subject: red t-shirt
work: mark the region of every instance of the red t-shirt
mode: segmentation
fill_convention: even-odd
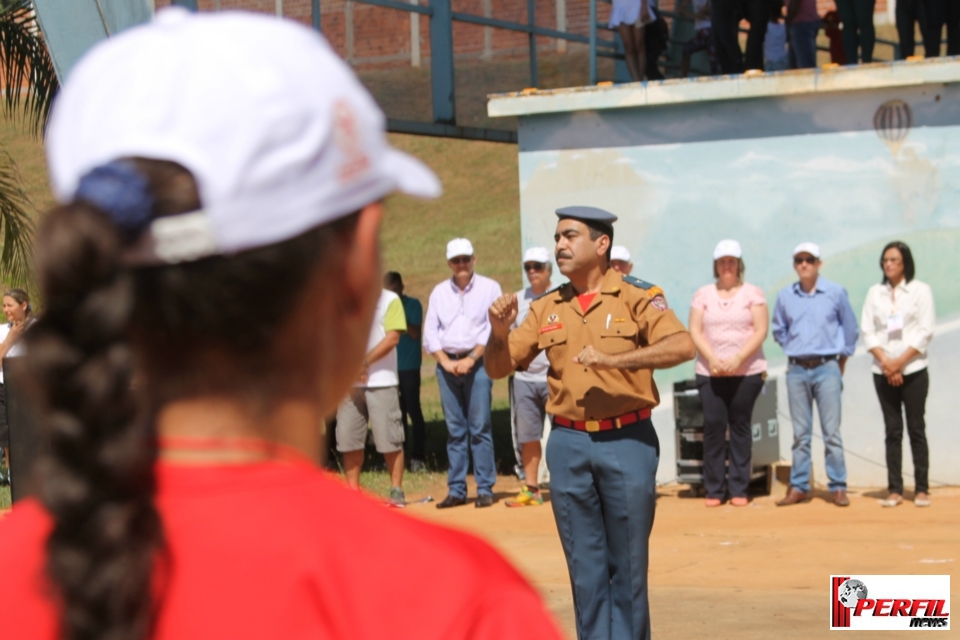
[[[384,638],[524,640],[561,638],[533,588],[490,546],[476,538],[400,514],[354,492],[307,463],[268,463],[230,466],[158,465],[158,500],[172,562],[171,575],[154,639],[319,639],[380,640]],[[0,524],[0,639],[55,640],[58,618],[55,607],[44,594],[43,547],[51,522],[37,500],[24,500]]]

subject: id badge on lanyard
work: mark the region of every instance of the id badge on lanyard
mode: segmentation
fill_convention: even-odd
[[[889,340],[902,340],[902,333],[904,326],[904,317],[902,313],[896,312],[887,315],[887,331]]]

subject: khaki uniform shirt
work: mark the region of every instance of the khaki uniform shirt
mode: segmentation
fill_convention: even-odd
[[[573,363],[574,359],[587,344],[607,354],[619,354],[652,344],[670,335],[687,331],[673,311],[668,309],[662,289],[609,269],[604,276],[601,288],[586,311],[582,310],[572,286],[568,283],[548,292],[532,303],[526,321],[509,335],[509,348],[511,356],[521,368],[526,368],[540,352],[545,350],[550,363],[548,374],[549,396],[546,412],[572,420],[604,420],[658,405],[659,396],[650,370],[598,370]]]

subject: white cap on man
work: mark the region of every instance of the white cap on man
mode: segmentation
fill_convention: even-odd
[[[619,245],[614,245],[611,249],[610,260],[617,260],[625,262],[631,262],[631,255],[629,251],[625,246]]]
[[[728,239],[720,241],[716,246],[713,253],[713,259],[717,260],[723,257],[733,257],[738,259],[742,258],[742,249],[740,244],[736,240]]]
[[[802,253],[808,253],[818,260],[821,256],[820,248],[817,244],[810,242],[803,242],[794,249],[793,254],[795,256]]]
[[[459,256],[474,256],[474,250],[471,242],[465,238],[456,238],[448,242],[446,252],[447,261]]]
[[[523,257],[523,263],[525,264],[531,262],[543,263],[545,264],[550,262],[550,256],[548,250],[543,247],[531,247],[526,250]]]

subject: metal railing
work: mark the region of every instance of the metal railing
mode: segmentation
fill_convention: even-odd
[[[598,22],[598,3],[612,0],[589,0],[589,34],[584,35],[541,26],[536,23],[535,0],[527,0],[527,22],[517,22],[452,10],[451,0],[428,0],[426,5],[411,4],[409,0],[351,0],[358,3],[426,16],[429,22],[430,56],[431,118],[430,122],[398,119],[388,119],[388,129],[395,132],[505,142],[517,142],[517,134],[513,131],[476,127],[458,126],[457,121],[453,32],[453,23],[457,22],[527,34],[529,53],[529,86],[535,88],[539,85],[537,37],[542,37],[589,45],[589,82],[594,85],[600,80],[598,73],[598,58],[609,58],[617,61],[615,79],[624,77],[626,71],[622,44],[616,31]],[[662,62],[665,69],[673,70],[679,67],[680,48],[690,39],[678,36],[678,32],[685,34],[690,29],[686,25],[694,22],[693,18],[674,11],[657,11],[660,15],[670,21],[668,48]],[[321,29],[321,0],[311,0],[311,24],[317,31]],[[876,43],[893,47],[893,59],[899,58],[899,43],[878,38]],[[175,4],[197,11],[199,0],[171,0]],[[706,75],[703,70],[691,69],[695,75]],[[817,47],[823,51],[829,51],[828,47]]]

